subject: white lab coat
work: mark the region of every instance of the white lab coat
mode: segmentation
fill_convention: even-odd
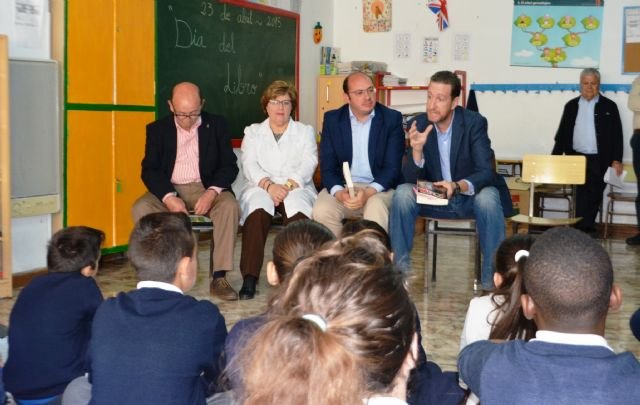
[[[300,187],[290,191],[284,201],[285,210],[288,218],[300,212],[311,218],[312,208],[318,193],[313,182],[313,175],[318,162],[317,144],[313,127],[290,119],[288,127],[278,142],[276,142],[267,119],[261,123],[251,125],[245,128],[241,149],[241,169],[246,180],[239,194],[238,200],[241,212],[240,225],[244,223],[249,214],[258,209],[262,209],[273,215],[275,211],[273,201],[268,193],[257,185],[264,176],[270,178],[274,183],[283,184],[290,178],[298,183]]]

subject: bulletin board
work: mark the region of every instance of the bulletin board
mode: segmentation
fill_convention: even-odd
[[[640,73],[640,7],[625,7],[623,11],[623,73]]]

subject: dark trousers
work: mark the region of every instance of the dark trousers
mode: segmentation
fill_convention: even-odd
[[[630,142],[632,150],[633,168],[637,179],[638,193],[635,201],[637,221],[640,230],[640,129],[635,129]]]
[[[586,180],[585,185],[577,186],[576,191],[576,216],[583,219],[575,226],[579,229],[586,231],[590,231],[594,230],[596,217],[602,203],[603,195],[606,184],[603,179],[608,164],[602,165],[598,156],[594,154],[592,155],[583,155],[587,158],[586,173]]]
[[[240,262],[240,270],[243,277],[252,276],[258,279],[263,265],[264,257],[264,249],[272,219],[271,215],[262,209],[258,209],[250,214],[246,219],[242,228],[242,248]],[[289,218],[286,214],[283,203],[274,208],[283,216],[283,225],[286,225],[297,220],[308,219],[303,213],[298,213]]]

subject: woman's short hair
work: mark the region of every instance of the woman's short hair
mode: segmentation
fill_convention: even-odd
[[[389,393],[394,387],[394,380],[410,351],[415,330],[415,309],[406,290],[404,275],[393,265],[383,244],[373,237],[344,237],[300,262],[286,284],[282,288],[278,298],[267,317],[267,321],[249,341],[241,355],[241,367],[244,372],[240,393],[244,404],[298,404],[302,403],[355,404],[373,394]]]
[[[295,112],[297,107],[297,90],[293,85],[286,81],[280,80],[276,80],[269,85],[264,91],[261,97],[261,104],[264,112],[266,113],[266,109],[269,101],[274,99],[280,96],[289,95],[292,105],[291,115]]]

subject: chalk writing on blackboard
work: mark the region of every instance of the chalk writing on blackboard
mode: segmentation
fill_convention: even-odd
[[[199,35],[196,28],[192,29],[190,24],[186,21],[182,19],[174,18],[175,22],[176,33],[175,48],[189,48],[193,47],[206,48],[203,35]]]
[[[229,63],[227,63],[227,81],[224,87],[224,92],[229,94],[238,95],[255,95],[257,91],[258,85],[253,83],[245,82],[242,81],[242,66],[240,65],[237,66],[237,75],[232,83],[231,78],[231,68]],[[260,71],[257,76],[262,77],[262,73]]]
[[[156,0],[156,16],[157,62],[156,79],[156,102],[159,117],[170,113],[166,101],[170,96],[172,86],[179,81],[191,81],[198,85],[206,102],[207,111],[224,116],[234,139],[241,137],[246,125],[264,120],[264,114],[260,102],[260,95],[265,87],[274,80],[284,80],[295,83],[297,68],[298,34],[299,17],[293,13],[270,11],[266,8],[241,5],[241,1],[231,0],[223,2],[212,0]]]

